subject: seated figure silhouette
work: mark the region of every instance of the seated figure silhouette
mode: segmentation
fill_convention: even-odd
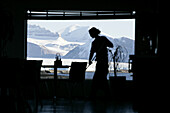
[[[101,36],[99,35],[101,31],[98,29],[94,27],[92,27],[89,31],[90,36],[95,39],[92,43],[90,52],[89,61],[89,66],[92,62],[92,58],[93,60],[94,53],[96,53],[96,58],[95,60],[97,61],[96,68],[93,78],[92,85],[91,93],[90,97],[93,99],[97,98],[96,97],[97,91],[100,90],[104,91],[105,95],[106,96],[108,97],[110,95],[108,81],[107,82],[108,66],[108,54],[107,47],[109,47],[113,48],[113,46],[112,42],[109,41],[105,36]]]

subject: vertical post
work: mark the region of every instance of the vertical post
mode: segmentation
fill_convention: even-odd
[[[54,80],[57,80],[57,68],[58,66],[56,61],[54,61]]]
[[[48,21],[48,9],[46,12],[46,18]]]
[[[57,78],[57,66],[58,68],[57,63],[58,62],[54,61],[54,104],[56,101],[56,96],[57,98],[56,93]]]
[[[117,66],[115,58],[115,56],[113,57],[114,65],[114,74],[116,78],[117,76],[117,71],[116,73],[117,69]]]

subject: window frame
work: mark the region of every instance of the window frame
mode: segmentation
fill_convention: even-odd
[[[25,10],[24,31],[24,35],[25,39],[24,41],[25,45],[24,47],[25,49],[24,56],[26,60],[27,58],[27,21],[30,20],[90,20],[111,19],[136,19],[136,11],[88,11],[82,10],[84,11],[76,10],[36,10],[28,9],[30,10]],[[135,28],[136,30],[136,27]]]

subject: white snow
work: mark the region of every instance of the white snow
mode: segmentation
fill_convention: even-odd
[[[76,24],[77,25],[73,25],[66,28],[60,31],[59,30],[59,34],[61,34],[61,37],[67,41],[72,42],[80,42],[84,43],[88,41],[90,38],[91,40],[91,38],[88,33],[89,26],[80,26]]]
[[[55,33],[50,33],[50,31],[47,31],[43,28],[36,26],[30,26],[29,31],[31,31],[27,34],[30,34],[28,38],[27,37],[27,42],[29,42],[35,44],[41,48],[43,47],[43,50],[46,51],[51,54],[52,53],[60,53],[61,57],[67,59],[88,59],[91,46],[92,39],[89,34],[88,31],[90,27],[91,26],[81,26],[76,24],[65,28],[61,30],[60,30],[54,34]],[[101,32],[101,35],[105,36],[113,43],[114,47],[112,50],[113,54],[115,50],[117,46],[117,45],[121,45],[123,47],[130,47],[127,49],[133,48],[130,44],[126,42],[127,40],[127,38],[115,38],[103,32]],[[43,34],[44,34],[47,33],[45,36],[40,36]],[[41,34],[41,35],[37,35],[36,33]],[[130,53],[126,53],[128,57],[128,55]],[[124,45],[125,43],[126,45],[126,46]],[[30,29],[32,28],[33,30]],[[45,37],[47,38],[44,38]],[[45,50],[46,49],[48,50]]]

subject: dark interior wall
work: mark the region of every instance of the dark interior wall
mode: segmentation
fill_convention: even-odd
[[[25,58],[25,41],[26,41],[24,37],[25,28],[24,30],[25,22],[24,24],[25,11],[28,9],[56,9],[60,10],[64,9],[71,10],[135,10],[139,12],[146,12],[150,14],[157,14],[158,12],[158,0],[157,1],[147,0],[142,0],[138,1],[134,0],[118,0],[120,1],[112,0],[103,0],[105,1],[99,0],[73,0],[75,1],[69,0],[28,0],[30,1],[24,0],[19,2],[17,1],[11,1],[5,0],[7,1],[1,1],[1,7],[0,9],[7,12],[7,13],[11,13],[12,17],[13,26],[13,30],[14,32],[12,40],[7,42],[7,55],[8,57],[17,58]],[[3,15],[0,16],[3,18]]]
[[[10,20],[10,26],[12,26],[12,30],[6,33],[11,34],[11,36],[10,40],[7,40],[6,51],[5,57],[6,56],[10,58],[24,58],[24,49],[25,51],[24,46],[24,11],[22,7],[19,6],[21,5],[13,2],[9,2],[7,1],[5,2],[1,2],[0,6],[1,6],[0,10],[4,12],[5,13],[0,15],[3,20],[2,22],[1,20],[1,26],[3,23],[5,27],[9,22]],[[7,31],[10,28],[6,28]],[[0,28],[3,29],[5,28]],[[7,38],[9,37],[4,37]],[[2,37],[1,38],[2,40]]]
[[[161,67],[159,63],[161,59],[149,57],[144,58],[142,53],[143,49],[139,49],[141,48],[140,44],[145,33],[151,33],[150,36],[156,41],[163,37],[158,36],[159,32],[159,0],[28,0],[16,1],[4,0],[6,1],[0,0],[0,12],[1,10],[0,18],[4,21],[0,21],[2,26],[5,26],[10,21],[12,22],[13,32],[7,32],[8,36],[10,33],[14,37],[10,40],[7,40],[6,52],[6,56],[10,58],[18,58],[25,59],[25,54],[26,40],[24,36],[25,31],[24,27],[26,27],[25,18],[25,11],[28,9],[41,9],[74,10],[134,10],[138,13],[136,21],[137,24],[136,29],[136,47],[135,47],[137,55],[140,55],[140,57],[136,59],[134,66],[135,67],[135,76],[136,74],[135,83],[139,86],[135,87],[138,88],[137,93],[135,93],[136,97],[136,101],[142,101],[141,106],[148,106],[152,109],[153,108],[155,109],[157,98],[159,96],[158,93],[160,91],[161,87],[157,85],[160,81],[161,76],[156,74],[163,72],[159,67]],[[5,29],[0,26],[0,45],[3,39],[1,30]],[[158,41],[159,53],[162,47]],[[2,12],[12,16],[5,17]],[[0,51],[2,51],[2,48],[0,48]],[[152,107],[149,106],[153,104]],[[1,53],[0,57],[2,57]],[[9,30],[4,30],[7,31]]]

